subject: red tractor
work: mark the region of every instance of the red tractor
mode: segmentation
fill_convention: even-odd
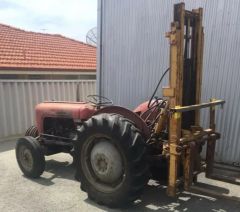
[[[76,164],[77,176],[81,183],[81,189],[87,192],[89,197],[99,203],[114,207],[124,205],[137,199],[142,192],[151,176],[157,174],[167,179],[168,187],[167,192],[169,196],[175,196],[179,184],[183,183],[184,189],[188,190],[198,174],[206,170],[206,175],[209,179],[212,175],[215,145],[216,140],[220,138],[220,134],[215,131],[215,106],[224,104],[223,100],[212,100],[208,103],[200,103],[201,91],[203,42],[202,9],[186,11],[183,3],[174,6],[174,21],[171,25],[171,30],[167,35],[170,41],[170,67],[163,74],[150,100],[141,104],[133,111],[117,106],[112,106],[112,101],[104,97],[93,95],[88,96],[88,102],[45,102],[36,106],[36,127],[32,127],[26,132],[26,136],[18,140],[16,147],[16,155],[18,163],[22,171],[26,176],[34,178],[38,177],[43,173],[45,166],[45,156],[63,152],[70,153],[73,157]],[[200,109],[210,107],[210,125],[208,129],[200,128]],[[154,97],[163,78],[169,71],[169,86],[163,89],[163,98]],[[206,160],[202,161],[200,155],[202,147],[207,142],[207,149]]]
[[[95,95],[90,95],[87,102],[44,102],[36,106],[36,121],[37,125],[28,129],[24,137],[19,139],[16,146],[16,155],[19,166],[24,174],[28,177],[33,178],[39,177],[43,172],[45,168],[45,156],[62,152],[69,153],[73,156],[73,160],[77,163],[77,177],[80,178],[82,190],[88,191],[89,196],[97,200],[109,205],[122,202],[128,200],[134,200],[139,195],[149,179],[149,171],[148,164],[146,160],[146,141],[150,136],[150,129],[140,115],[148,113],[147,103],[140,105],[134,112],[122,107],[112,105],[112,101],[106,98]],[[156,99],[155,101],[159,110],[167,105],[164,100]],[[112,195],[114,191],[117,195]],[[104,191],[105,196],[101,195]]]

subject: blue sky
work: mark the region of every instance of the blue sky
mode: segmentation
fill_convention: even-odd
[[[0,23],[1,23],[17,27],[26,30],[46,33],[61,34],[65,36],[73,38],[78,40],[85,41],[85,37],[88,30],[96,26],[97,24],[97,0],[0,0]]]

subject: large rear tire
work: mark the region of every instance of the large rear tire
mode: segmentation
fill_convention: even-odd
[[[20,168],[24,175],[30,178],[36,178],[40,176],[43,172],[45,168],[45,161],[44,154],[42,148],[39,143],[35,138],[28,136],[21,138],[17,141],[16,148],[16,156],[18,164]]]
[[[119,115],[113,114],[100,114],[93,117],[83,123],[78,133],[78,141],[76,141],[75,146],[76,153],[79,155],[77,163],[77,171],[79,175],[81,183],[81,189],[87,192],[89,198],[100,204],[103,204],[112,207],[123,207],[137,199],[141,194],[149,179],[149,173],[148,166],[145,155],[146,151],[143,138],[140,132],[131,121]]]

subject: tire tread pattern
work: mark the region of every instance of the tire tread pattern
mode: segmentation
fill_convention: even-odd
[[[32,126],[30,127],[29,127],[25,133],[25,136],[30,136],[34,138],[38,137],[38,134],[39,136],[38,130],[36,126]]]
[[[127,161],[129,169],[129,179],[128,183],[123,190],[111,196],[102,194],[96,191],[86,178],[84,174],[79,161],[77,165],[79,172],[81,184],[81,189],[88,193],[89,198],[100,204],[106,205],[110,207],[120,207],[128,205],[131,202],[137,199],[142,193],[149,179],[149,171],[148,164],[146,160],[146,147],[143,138],[140,133],[139,129],[136,128],[133,122],[117,114],[102,114],[94,116],[85,122],[83,124],[79,130],[78,139],[74,145],[77,152],[80,153],[84,140],[86,139],[94,133],[98,131],[102,132],[103,131],[114,137],[116,142],[120,145],[123,151]]]

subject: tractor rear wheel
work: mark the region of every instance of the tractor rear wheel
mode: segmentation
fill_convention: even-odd
[[[79,175],[82,190],[87,192],[89,198],[100,204],[103,204],[112,207],[122,207],[138,198],[141,194],[149,179],[149,173],[148,166],[145,155],[146,151],[143,138],[138,130],[131,121],[119,115],[113,114],[101,114],[94,116],[85,122],[84,122],[78,132],[78,141],[76,141],[75,146],[76,153],[79,155],[77,163],[77,171]]]
[[[18,164],[25,176],[32,178],[36,178],[40,176],[43,172],[45,168],[45,161],[44,154],[42,148],[39,143],[35,138],[28,136],[24,136],[26,137],[21,138],[17,141],[16,148],[16,156]]]

